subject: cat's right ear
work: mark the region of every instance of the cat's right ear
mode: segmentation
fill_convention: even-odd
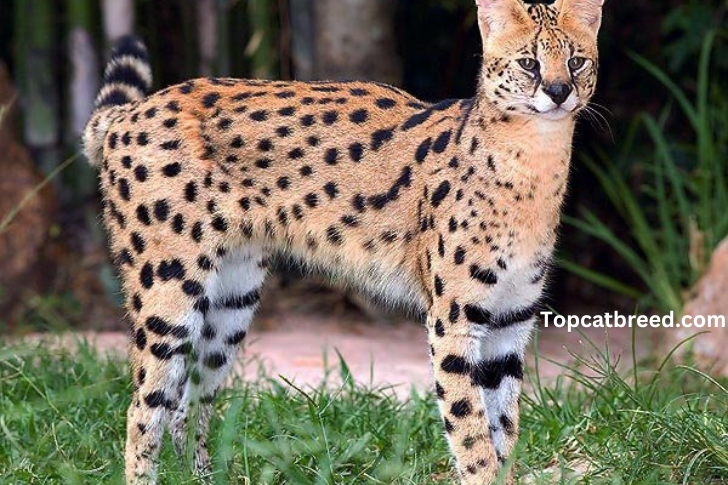
[[[483,43],[493,34],[515,26],[524,26],[530,19],[522,3],[518,0],[474,0],[478,9],[478,21]]]

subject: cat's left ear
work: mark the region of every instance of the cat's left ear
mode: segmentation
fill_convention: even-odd
[[[596,35],[601,25],[603,5],[605,0],[557,0],[555,4],[561,19],[567,22],[575,22],[580,24],[588,29]]]

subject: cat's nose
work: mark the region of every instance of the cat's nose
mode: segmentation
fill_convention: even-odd
[[[553,102],[559,105],[563,104],[567,99],[571,93],[573,89],[570,83],[559,82],[555,82],[544,86],[543,90],[545,94],[549,96]]]

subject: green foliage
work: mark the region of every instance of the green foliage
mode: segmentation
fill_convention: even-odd
[[[565,218],[567,223],[608,244],[637,275],[648,290],[643,301],[649,307],[667,311],[681,312],[684,291],[690,288],[704,272],[713,250],[728,233],[728,175],[725,164],[728,159],[728,100],[717,80],[710,77],[710,59],[716,33],[712,32],[705,36],[699,62],[696,93],[693,99],[662,70],[643,57],[633,53],[633,59],[663,85],[671,95],[671,101],[658,118],[645,112],[633,123],[616,156],[612,158],[600,151],[600,163],[588,156],[584,161],[597,178],[610,203],[629,230],[629,234],[619,234],[590,210],[583,209],[583,219]],[[650,180],[638,191],[633,190],[621,167],[630,166],[643,169]],[[594,283],[634,297],[635,289],[626,287],[621,288],[604,281],[604,275],[590,274],[573,264],[569,266]],[[638,134],[646,134],[653,149],[645,156]],[[672,117],[675,107],[679,108],[677,122]]]
[[[663,485],[723,483],[728,477],[728,453],[726,449],[728,397],[725,385],[691,369],[661,365],[657,371],[642,375],[634,368],[635,379],[626,379],[617,372],[607,350],[593,353],[599,357],[564,370],[571,377],[546,386],[534,378],[522,412],[523,433],[515,460],[519,475],[533,484],[620,484]],[[210,442],[216,483],[313,485],[318,484],[451,484],[455,479],[433,396],[413,395],[403,403],[388,389],[372,389],[350,381],[347,364],[340,362],[343,383],[303,389],[262,377],[256,384],[238,380],[219,398]],[[75,350],[49,350],[49,345],[0,344],[0,483],[55,484],[121,484],[125,413],[132,391],[125,366],[116,358],[101,357],[82,341]],[[194,484],[184,462],[173,455],[168,441],[162,455],[161,483],[169,485]],[[571,469],[581,469],[582,475],[569,478]]]

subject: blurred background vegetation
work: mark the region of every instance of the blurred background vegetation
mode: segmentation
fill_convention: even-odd
[[[12,331],[71,325],[87,328],[121,328],[118,287],[106,255],[104,234],[100,226],[95,174],[77,155],[79,134],[89,114],[109,45],[122,34],[134,31],[143,37],[150,47],[157,88],[202,75],[289,79],[367,78],[395,84],[428,101],[473,95],[481,50],[472,0],[1,0],[0,13],[0,327]],[[728,0],[607,0],[600,44],[601,58],[600,86],[594,102],[595,113],[584,117],[578,127],[577,146],[558,264],[550,293],[552,306],[564,313],[589,313],[608,311],[681,311],[698,279],[705,273],[712,253],[728,232],[728,56],[725,25]],[[342,295],[343,305],[356,306],[357,299]],[[321,291],[314,284],[300,291]]]

